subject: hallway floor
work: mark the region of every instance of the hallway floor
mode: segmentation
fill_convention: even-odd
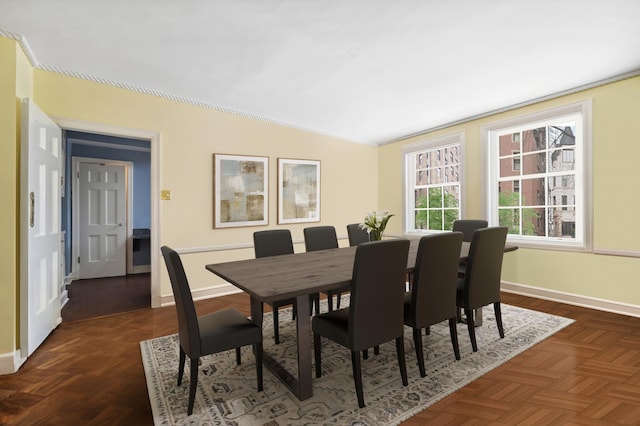
[[[150,283],[150,273],[114,277],[91,279],[75,280],[68,286],[69,300],[62,310],[62,318],[64,323],[143,309],[151,307]]]

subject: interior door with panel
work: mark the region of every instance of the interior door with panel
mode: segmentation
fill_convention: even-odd
[[[21,146],[20,241],[20,345],[22,357],[29,357],[61,321],[60,288],[63,264],[61,219],[62,173],[62,131],[54,122],[29,99],[22,99]]]
[[[127,241],[126,206],[127,177],[126,166],[101,163],[88,163],[82,162],[79,167],[78,175],[79,183],[79,250],[79,278],[94,278],[126,275],[126,245]]]

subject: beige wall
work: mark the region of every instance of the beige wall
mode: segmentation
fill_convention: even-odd
[[[0,354],[6,354],[15,350],[19,323],[17,311],[18,266],[17,245],[18,150],[19,97],[32,95],[23,91],[18,94],[18,87],[33,82],[33,99],[43,111],[55,119],[76,120],[121,128],[141,130],[159,135],[160,165],[160,188],[172,190],[172,200],[159,202],[159,245],[165,244],[181,249],[251,243],[253,231],[277,227],[277,157],[321,160],[321,222],[290,225],[294,239],[302,240],[302,228],[322,224],[336,226],[339,236],[346,235],[346,224],[362,220],[367,211],[377,207],[377,187],[369,183],[377,181],[378,148],[258,120],[222,112],[41,70],[33,70],[26,62],[26,69],[16,61],[16,51],[23,57],[21,50],[14,41],[0,37],[0,55],[3,72],[0,80],[0,118],[8,124],[1,127],[2,143],[0,150],[2,177],[0,190],[9,203],[1,203],[3,238],[1,242],[3,279],[0,285],[0,298],[2,321],[0,328]],[[213,230],[212,226],[213,153],[265,156],[269,158],[269,226]],[[234,289],[204,270],[204,264],[223,260],[253,257],[252,249],[187,254],[182,257],[194,290],[224,285],[227,291]],[[171,291],[164,265],[161,260],[158,266],[161,296],[171,296]],[[4,71],[20,68],[21,75]]]
[[[592,98],[593,106],[593,220],[594,250],[606,251],[630,252],[640,256],[640,227],[636,226],[640,206],[640,169],[638,163],[640,149],[640,77],[635,77],[504,113],[484,118],[385,146],[380,148],[380,207],[402,213],[402,146],[449,133],[463,132],[465,136],[464,155],[464,213],[466,217],[485,217],[484,202],[487,194],[482,185],[483,171],[486,163],[481,138],[481,127],[495,121]],[[640,306],[640,291],[638,287],[640,272],[640,258],[545,250],[521,249],[505,256],[503,275],[505,281],[593,298],[602,299]],[[390,222],[389,232],[402,233],[402,222],[398,220]]]
[[[480,126],[496,120],[589,98],[593,99],[594,159],[594,244],[595,248],[640,251],[640,228],[633,226],[640,207],[640,168],[636,164],[640,154],[640,78],[626,80],[495,116],[474,121],[420,137],[377,148],[270,123],[40,70],[33,70],[15,41],[0,37],[0,191],[3,201],[0,205],[0,270],[4,271],[0,284],[0,355],[11,353],[18,347],[18,228],[19,98],[29,96],[47,113],[55,118],[71,119],[124,128],[137,129],[159,134],[160,166],[160,188],[172,190],[173,200],[159,202],[160,243],[180,249],[250,243],[254,230],[277,227],[276,195],[277,157],[322,160],[322,224],[336,225],[339,235],[346,235],[346,223],[360,221],[369,209],[390,209],[396,216],[389,222],[388,233],[402,232],[402,146],[433,136],[462,131],[466,135],[464,189],[465,216],[484,217],[482,179],[483,166]],[[510,282],[640,306],[640,293],[636,287],[640,269],[640,259],[580,253],[521,249],[506,256],[503,277]],[[269,226],[212,230],[212,153],[241,154],[267,156],[270,160],[270,181]],[[206,263],[252,256],[252,249],[235,250],[184,255],[187,272],[195,290],[220,286],[221,282],[203,269]],[[159,264],[160,292],[165,296],[172,294],[163,264]],[[307,224],[289,226],[295,239],[302,240],[302,230]]]
[[[0,269],[2,276],[0,280],[0,355],[12,353],[18,348],[19,334],[19,325],[17,319],[20,313],[18,300],[19,282],[19,229],[18,225],[19,199],[19,182],[20,98],[32,96],[32,69],[22,51],[14,41],[0,36],[0,99],[0,200]]]

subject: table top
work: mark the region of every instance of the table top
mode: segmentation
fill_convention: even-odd
[[[270,302],[343,287],[350,285],[356,248],[349,247],[276,256],[206,265],[206,269],[210,271],[261,301]],[[420,238],[410,238],[410,246],[407,264],[407,272],[413,271]],[[461,249],[461,261],[468,256],[469,243],[464,242]]]

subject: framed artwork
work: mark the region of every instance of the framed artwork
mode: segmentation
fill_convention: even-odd
[[[320,222],[320,161],[312,160],[284,159],[279,157],[278,162],[278,224],[309,222]]]
[[[268,157],[214,154],[214,228],[222,228],[264,225],[268,225]]]

